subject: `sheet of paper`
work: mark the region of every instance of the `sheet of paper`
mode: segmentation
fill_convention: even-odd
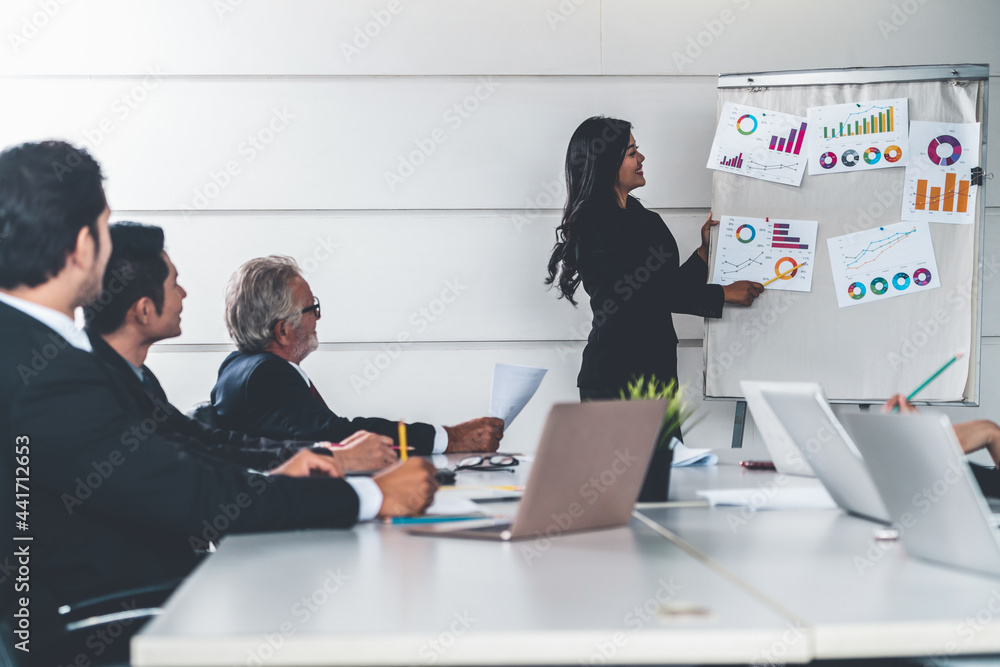
[[[430,507],[427,509],[426,514],[438,516],[447,515],[472,515],[482,513],[482,508],[477,504],[468,498],[453,494],[444,494],[438,493]]]
[[[718,463],[718,456],[713,453],[711,449],[702,449],[688,448],[682,443],[676,441],[673,446],[674,455],[673,453],[672,467],[714,466]]]
[[[817,485],[780,487],[773,486],[697,491],[697,495],[707,499],[711,506],[732,506],[747,507],[757,510],[832,509],[838,507],[824,487],[817,483]]]
[[[901,220],[957,224],[974,224],[978,186],[972,186],[972,170],[980,165],[980,123],[953,124],[911,121],[909,135],[912,155],[905,173]]]
[[[763,283],[804,262],[805,266],[768,285],[766,289],[807,292],[811,291],[818,221],[721,216],[712,283],[726,285],[742,280],[750,280]]]
[[[928,223],[917,221],[896,223],[828,239],[828,245],[838,303],[840,308],[872,303],[885,299],[912,294],[939,287],[940,280]]]
[[[506,430],[535,393],[548,369],[498,363],[494,367],[491,399],[490,416],[503,419]]]
[[[708,161],[708,168],[787,185],[800,186],[806,163],[807,155],[804,145],[807,123],[804,117],[727,102],[723,107]]]
[[[908,99],[900,98],[815,107],[808,108],[808,129],[807,134],[809,175],[818,175],[907,166],[910,156],[908,137]]]

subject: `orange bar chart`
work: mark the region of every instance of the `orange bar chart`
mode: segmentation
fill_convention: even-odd
[[[943,192],[941,187],[931,187],[929,198],[927,194],[929,182],[925,179],[918,179],[915,202],[915,210],[924,210],[967,213],[968,209],[968,197],[970,181],[966,179],[959,181],[955,173],[946,174]],[[956,181],[959,185],[956,191]]]

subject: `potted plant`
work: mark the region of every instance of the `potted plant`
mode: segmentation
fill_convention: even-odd
[[[666,384],[660,382],[654,374],[647,381],[643,375],[636,378],[620,391],[621,400],[667,400],[667,406],[651,460],[638,497],[638,502],[666,502],[668,497],[670,474],[673,456],[673,441],[681,435],[681,427],[696,412],[684,400],[684,391],[673,378]]]

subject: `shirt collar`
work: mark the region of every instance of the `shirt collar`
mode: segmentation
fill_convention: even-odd
[[[69,344],[78,349],[87,352],[94,352],[91,344],[85,332],[77,327],[73,320],[64,314],[51,308],[4,293],[0,291],[0,301],[35,319],[51,329],[64,338]]]
[[[293,362],[289,361],[288,362],[302,377],[308,386],[312,386],[311,380],[302,368],[298,365]]]

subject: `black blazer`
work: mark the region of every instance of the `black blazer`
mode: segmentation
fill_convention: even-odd
[[[250,354],[238,351],[229,355],[221,365],[217,382],[212,391],[212,402],[221,426],[253,435],[271,438],[295,438],[304,440],[340,442],[359,429],[391,437],[398,444],[398,422],[380,418],[348,418],[339,416],[313,395],[300,373],[285,360],[269,352]],[[408,424],[407,435],[408,444],[420,455],[430,455],[433,450],[435,428],[428,423]]]
[[[578,381],[580,388],[617,390],[637,375],[654,375],[665,382],[677,375],[676,339],[671,313],[682,313],[715,318],[721,317],[724,300],[723,286],[707,283],[708,265],[694,252],[682,266],[676,241],[659,215],[646,209],[634,197],[628,197],[626,210],[616,205],[596,206],[584,211],[574,230],[578,273],[587,292],[594,315]]]
[[[161,431],[193,453],[211,460],[223,461],[265,471],[285,461],[301,449],[312,447],[314,442],[291,440],[282,441],[252,437],[243,433],[210,427],[188,417],[170,403],[159,381],[149,368],[143,364],[142,369],[152,386],[146,388],[132,369],[131,365],[99,335],[87,331],[95,353],[120,379],[141,411],[150,414],[157,410],[165,416]]]
[[[22,534],[35,537],[31,545],[31,592],[46,589],[57,604],[161,582],[186,574],[196,563],[193,549],[226,532],[268,531],[317,527],[349,527],[357,521],[359,500],[351,485],[340,479],[267,477],[252,473],[242,466],[205,461],[165,434],[161,414],[139,410],[126,386],[95,355],[74,348],[44,324],[0,302],[0,437],[5,453],[0,459],[0,490],[7,499],[14,498],[14,443],[28,442],[30,503],[29,529]],[[10,562],[13,524],[10,515],[0,523],[3,556]],[[3,591],[3,605],[14,599],[10,589]],[[12,578],[5,577],[4,587],[12,585]]]

